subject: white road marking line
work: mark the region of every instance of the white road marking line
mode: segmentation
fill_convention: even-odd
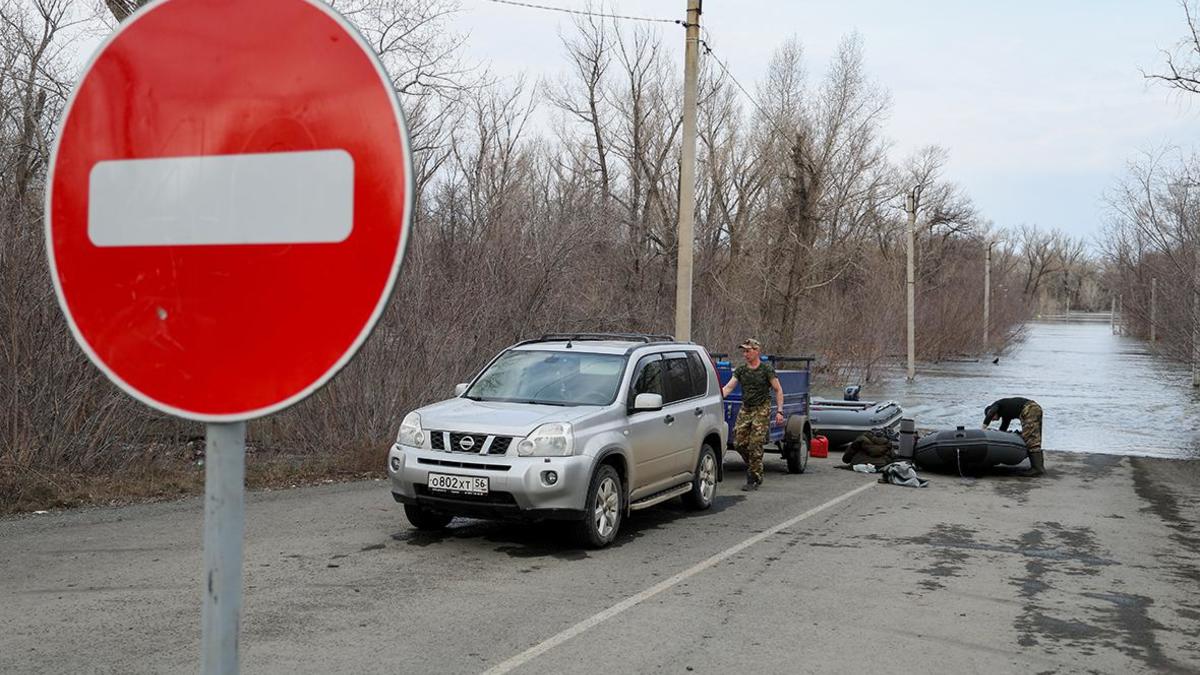
[[[874,480],[745,540],[675,575],[588,618],[534,646],[485,671],[482,675],[500,675],[510,672],[540,655],[597,625],[705,570],[749,547],[787,528],[876,485]]]
[[[90,169],[88,191],[88,237],[97,247],[333,243],[347,239],[353,227],[354,160],[344,149],[99,161]]]

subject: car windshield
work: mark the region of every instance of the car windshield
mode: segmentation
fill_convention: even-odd
[[[512,350],[503,354],[479,377],[465,394],[467,398],[484,401],[520,402],[550,405],[608,405],[615,399],[626,360],[623,355],[552,351]]]

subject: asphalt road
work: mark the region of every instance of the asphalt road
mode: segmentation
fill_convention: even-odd
[[[806,475],[786,476],[781,462],[769,460],[765,488],[749,495],[738,491],[737,459],[726,458],[731,474],[711,511],[695,514],[671,504],[634,514],[612,548],[587,552],[565,543],[561,528],[462,520],[433,537],[410,529],[383,480],[248,495],[241,661],[243,672],[518,673],[607,672],[937,672],[1200,672],[1200,462],[1048,453],[1049,476],[1037,480],[1000,475],[975,480],[935,475],[924,490],[881,485],[873,477],[835,468],[836,459],[813,460]],[[199,668],[202,505],[198,498],[181,502],[0,518],[0,672],[194,672]]]

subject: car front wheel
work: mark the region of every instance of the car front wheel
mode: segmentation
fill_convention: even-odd
[[[592,478],[585,503],[585,518],[577,524],[577,533],[582,545],[591,548],[602,548],[611,543],[617,535],[623,515],[622,500],[623,489],[621,478],[612,466],[606,464],[600,466]]]

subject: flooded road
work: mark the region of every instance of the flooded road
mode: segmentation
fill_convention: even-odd
[[[895,399],[920,428],[937,429],[963,425],[977,428],[982,422],[984,406],[998,398],[1018,395],[1037,400],[1044,409],[1044,447],[1050,450],[1200,459],[1200,392],[1191,387],[1189,365],[1170,362],[1151,354],[1146,343],[1133,338],[1112,335],[1107,315],[1083,316],[1029,323],[1025,335],[993,364],[990,360],[963,362],[918,363],[916,382],[906,383],[903,368],[887,371],[883,380],[863,386],[862,400]],[[818,387],[818,395],[840,399],[839,387]]]

